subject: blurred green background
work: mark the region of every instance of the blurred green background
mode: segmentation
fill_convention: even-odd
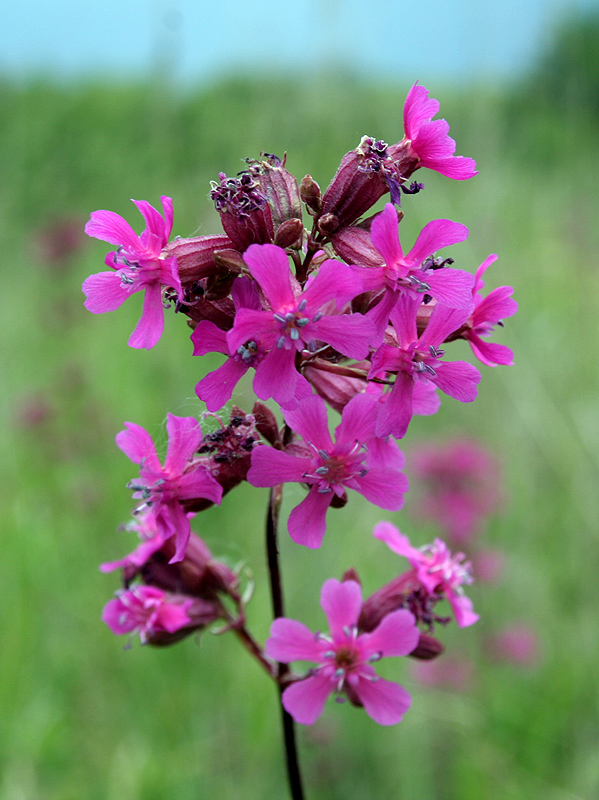
[[[239,77],[185,95],[160,82],[60,86],[47,81],[0,82],[2,281],[2,452],[3,564],[0,610],[0,800],[160,800],[285,798],[276,691],[232,637],[207,634],[161,651],[134,645],[129,651],[100,621],[101,609],[118,585],[117,575],[100,575],[97,563],[118,558],[135,546],[129,534],[114,534],[130,513],[131,500],[125,484],[136,471],[113,443],[125,419],[143,425],[163,446],[165,413],[202,414],[194,383],[220,361],[193,359],[185,318],[168,315],[165,335],[154,351],[132,351],[125,343],[140,314],[139,295],[113,314],[94,316],[84,311],[81,281],[103,268],[104,244],[80,235],[90,211],[107,207],[141,228],[130,197],[158,204],[161,193],[174,197],[176,235],[218,232],[221,227],[207,197],[210,178],[240,170],[244,156],[288,152],[288,168],[300,178],[307,172],[326,187],[342,155],[366,133],[394,142],[402,136],[402,105],[411,80],[381,85],[326,71],[297,82]],[[599,429],[597,367],[598,322],[599,20],[589,16],[567,24],[534,69],[505,89],[428,85],[464,154],[476,158],[481,174],[464,184],[426,173],[424,193],[405,198],[401,240],[410,243],[427,220],[446,216],[470,227],[469,241],[453,248],[459,266],[473,271],[491,251],[501,256],[488,275],[487,287],[512,284],[521,310],[495,338],[515,350],[516,366],[482,370],[479,398],[471,407],[445,398],[438,416],[414,420],[404,444],[407,454],[419,444],[464,434],[477,438],[501,458],[509,504],[489,522],[483,542],[506,553],[507,565],[499,583],[474,585],[469,592],[482,621],[462,632],[450,625],[441,637],[451,655],[468,657],[475,666],[472,687],[464,691],[420,686],[403,659],[382,666],[385,676],[402,682],[413,695],[413,707],[399,726],[381,729],[359,710],[329,703],[318,724],[298,731],[308,799],[489,800],[585,800],[599,795],[597,594]],[[324,623],[317,599],[322,581],[355,566],[369,594],[401,568],[371,536],[373,523],[387,517],[421,545],[437,532],[413,521],[413,500],[398,514],[384,514],[355,494],[346,508],[332,513],[323,549],[309,552],[280,537],[288,614],[317,629]],[[257,585],[248,620],[261,641],[268,635],[270,613],[263,549],[263,518],[268,492],[244,485],[193,522],[215,554],[250,568]],[[526,668],[487,657],[485,638],[514,620],[529,625],[539,638],[539,657]],[[285,512],[302,497],[299,487],[288,488]],[[456,343],[453,358],[470,358],[467,344]],[[248,409],[252,402],[248,383],[237,401]]]

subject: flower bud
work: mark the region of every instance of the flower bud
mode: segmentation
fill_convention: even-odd
[[[182,284],[190,284],[207,277],[217,271],[219,266],[215,261],[215,252],[234,247],[231,241],[227,236],[221,235],[206,236],[189,238],[178,238],[167,244],[162,252],[164,257],[176,256],[177,260],[178,273]]]
[[[360,585],[361,585],[360,579],[356,570],[352,567],[344,572],[342,578],[342,582],[349,581],[354,581]]]
[[[410,571],[399,576],[382,587],[364,601],[358,623],[360,631],[370,632],[374,630],[386,615],[398,609],[406,607],[406,601],[410,593],[419,585],[414,572]]]
[[[300,186],[300,192],[301,198],[311,213],[316,214],[320,212],[322,205],[322,193],[319,185],[308,173],[302,180]]]
[[[302,236],[304,229],[301,219],[297,218],[293,218],[287,220],[281,224],[276,233],[274,244],[282,248],[300,247]]]
[[[384,264],[384,258],[372,243],[370,235],[367,231],[360,227],[350,226],[341,229],[333,235],[332,241],[335,251],[346,263],[367,267],[378,267]]]
[[[421,633],[417,646],[409,655],[414,658],[421,660],[431,660],[436,658],[444,652],[445,648],[437,639],[427,634]]]
[[[140,569],[140,573],[145,583],[163,590],[212,601],[217,599],[217,592],[235,595],[238,582],[237,577],[227,565],[216,560],[203,540],[192,532],[183,560],[178,562],[169,563],[175,552],[174,536],[165,541],[162,547],[152,555]]]
[[[303,374],[322,398],[339,413],[342,413],[343,409],[355,395],[365,390],[367,385],[367,371],[369,367],[368,362],[362,362],[349,369],[338,365],[330,365],[320,359],[315,359],[304,367]],[[356,372],[355,377],[346,373]],[[363,373],[363,378],[360,374],[361,369]],[[320,364],[324,368],[319,368]],[[339,370],[341,374],[335,371]]]

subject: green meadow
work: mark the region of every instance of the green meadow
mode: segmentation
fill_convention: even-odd
[[[174,198],[176,235],[219,233],[219,220],[208,198],[210,179],[241,170],[245,156],[288,152],[288,168],[300,178],[308,172],[325,188],[342,156],[366,133],[393,143],[403,136],[402,109],[410,80],[378,85],[322,75],[298,84],[270,79],[232,79],[193,94],[180,94],[165,84],[60,87],[41,81],[22,86],[0,83],[0,227],[2,242],[1,538],[3,571],[0,580],[0,800],[284,800],[286,792],[276,691],[231,635],[204,634],[163,650],[125,644],[99,620],[103,606],[118,587],[118,574],[101,575],[98,563],[119,558],[135,546],[130,534],[117,532],[133,505],[125,485],[137,472],[113,442],[125,420],[139,423],[164,447],[166,413],[200,416],[205,409],[193,392],[196,381],[221,361],[193,358],[185,317],[167,313],[165,336],[149,353],[125,345],[142,309],[139,294],[114,313],[94,316],[83,309],[82,280],[102,268],[107,245],[78,235],[92,210],[111,208],[140,230],[141,218],[129,199]],[[411,242],[429,219],[446,217],[468,225],[471,237],[451,250],[458,266],[472,271],[493,251],[500,259],[488,272],[487,288],[511,284],[521,309],[495,337],[515,350],[515,366],[482,369],[479,397],[471,406],[445,397],[435,418],[415,418],[403,443],[410,475],[410,452],[421,444],[463,435],[476,438],[501,459],[508,503],[488,523],[482,543],[507,554],[505,570],[496,584],[476,583],[468,591],[482,620],[472,628],[440,631],[448,654],[473,661],[471,687],[460,691],[418,684],[406,659],[389,659],[380,672],[401,683],[413,694],[413,706],[399,726],[382,729],[358,709],[330,702],[314,727],[298,729],[308,800],[589,800],[599,793],[598,637],[597,626],[599,419],[598,407],[599,227],[597,118],[590,106],[540,92],[532,81],[498,90],[430,85],[463,155],[475,157],[481,173],[467,183],[418,172],[426,189],[403,201],[402,241]],[[403,569],[370,534],[376,521],[389,518],[419,546],[439,533],[432,524],[417,523],[413,498],[400,513],[384,513],[353,493],[346,508],[331,512],[323,549],[312,552],[293,544],[282,527],[281,552],[288,614],[319,630],[325,622],[317,601],[323,581],[354,565],[368,594]],[[192,523],[211,548],[256,584],[248,621],[257,639],[267,638],[271,616],[262,539],[267,491],[244,484]],[[539,658],[525,667],[490,658],[485,641],[512,621],[529,625],[539,638]],[[66,222],[75,244],[58,258],[48,254],[48,229]],[[299,486],[287,487],[283,517],[303,495]],[[249,410],[252,398],[250,382],[243,384],[235,401]],[[451,345],[452,358],[471,359],[465,341]]]

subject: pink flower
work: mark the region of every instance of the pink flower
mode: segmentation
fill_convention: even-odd
[[[305,349],[315,353],[319,342],[325,342],[344,355],[360,360],[367,356],[374,331],[372,323],[360,314],[335,314],[330,307],[333,300],[338,309],[362,291],[362,282],[346,264],[328,259],[321,266],[316,276],[309,279],[304,292],[290,272],[288,258],[284,250],[274,245],[250,245],[243,257],[270,306],[269,310],[241,307],[237,312],[233,329],[226,334],[230,354],[239,354],[247,366],[256,364],[255,391],[260,399],[274,398],[281,406],[297,400],[299,374],[295,366],[295,355]]]
[[[178,298],[182,300],[182,290],[175,257],[162,258],[162,252],[168,241],[172,228],[173,215],[171,198],[162,196],[164,217],[146,201],[133,201],[146,221],[146,228],[139,237],[122,217],[113,212],[104,210],[93,212],[84,230],[88,235],[118,246],[117,252],[108,253],[105,263],[114,271],[97,273],[84,280],[82,288],[86,296],[85,307],[94,314],[116,310],[132,293],[145,290],[142,316],[128,342],[131,347],[148,349],[154,346],[161,337],[164,325],[164,314],[162,300],[162,286],[171,287],[176,291]]]
[[[135,463],[140,465],[140,479],[129,484],[135,492],[133,496],[144,501],[137,512],[151,507],[158,533],[163,541],[172,536],[176,537],[176,552],[170,563],[180,561],[184,556],[190,534],[189,519],[181,505],[181,501],[202,498],[218,504],[222,497],[223,489],[202,463],[192,457],[204,439],[198,421],[192,417],[178,417],[168,413],[167,421],[168,447],[164,466],[160,465],[152,439],[143,428],[135,424],[126,422],[126,430],[117,433],[116,442],[120,449]]]
[[[414,570],[415,577],[429,595],[444,594],[451,605],[459,627],[466,627],[475,623],[480,617],[472,611],[472,603],[463,593],[463,586],[472,583],[470,571],[471,566],[469,562],[464,562],[464,553],[452,555],[443,540],[437,538],[434,543],[419,549],[412,547],[408,538],[389,522],[384,521],[376,525],[373,534],[377,538],[385,542],[392,551],[406,558]]]
[[[257,336],[241,345],[230,355],[227,333],[208,320],[204,320],[199,322],[191,336],[194,347],[193,355],[204,355],[211,352],[218,352],[229,356],[224,364],[200,380],[196,386],[196,395],[206,403],[207,411],[214,412],[222,408],[231,398],[235,386],[250,367],[255,369],[254,388],[259,397],[264,394],[262,371],[258,372],[262,363],[272,348],[272,337],[268,335],[264,341]],[[233,282],[232,293],[236,313],[243,309],[250,309],[260,312],[261,308],[258,293],[257,284],[245,277],[240,277]],[[295,380],[294,395],[285,403],[293,405],[299,398],[309,396],[310,388],[304,377],[297,372],[290,377]],[[282,397],[276,385],[272,389],[277,397]]]
[[[389,202],[383,211],[374,218],[371,228],[372,244],[384,259],[385,265],[381,267],[355,268],[363,281],[365,290],[377,291],[382,289],[384,293],[380,301],[368,314],[382,332],[387,325],[390,314],[401,294],[407,293],[420,300],[425,293],[451,308],[469,308],[472,303],[472,289],[475,279],[469,272],[445,267],[441,269],[431,256],[439,249],[465,240],[468,236],[468,230],[464,225],[443,219],[431,221],[423,228],[411,250],[405,256],[398,237],[397,214],[393,205]]]
[[[384,403],[379,404],[375,433],[380,437],[391,435],[399,439],[405,435],[413,414],[413,402],[414,386],[417,381],[430,381],[448,395],[462,402],[472,402],[477,394],[477,386],[481,376],[477,369],[467,362],[460,361],[448,363],[441,361],[445,351],[439,347],[449,335],[461,326],[468,314],[468,309],[453,309],[437,304],[434,308],[425,331],[418,338],[416,324],[417,302],[407,295],[401,295],[391,313],[397,344],[385,343],[374,353],[369,378],[385,377],[385,373],[396,373],[395,382]]]
[[[330,437],[325,402],[318,396],[314,395],[302,401],[295,410],[283,410],[287,424],[304,439],[304,448],[293,445],[293,453],[264,446],[256,447],[252,452],[252,464],[246,479],[255,487],[270,487],[286,482],[301,482],[310,487],[307,497],[291,512],[288,523],[289,532],[293,540],[310,548],[320,548],[326,528],[326,513],[334,498],[345,496],[345,487],[359,492],[369,501],[382,508],[395,511],[402,507],[408,483],[402,472],[404,457],[395,442],[376,439],[374,434],[376,398],[367,394],[359,394],[345,405],[340,425],[336,429],[336,443]]]
[[[490,514],[500,506],[502,499],[500,467],[493,455],[477,442],[457,439],[448,442],[423,446],[414,452],[412,462],[413,473],[420,479],[421,493],[416,509],[419,517],[434,520],[452,542],[461,543],[467,542],[480,531],[481,525]]]
[[[427,661],[416,661],[411,664],[411,671],[414,679],[425,686],[462,692],[471,690],[475,679],[475,669],[472,661],[463,657],[447,655],[438,659]]]
[[[418,167],[426,167],[449,177],[459,180],[465,180],[477,174],[476,165],[473,159],[454,155],[457,143],[448,135],[449,125],[444,119],[436,120],[431,119],[439,112],[439,104],[437,100],[430,98],[427,89],[420,85],[416,84],[410,89],[404,105],[404,127],[412,156],[419,160]]]
[[[499,632],[486,643],[488,654],[493,660],[513,663],[522,666],[528,666],[533,665],[539,661],[540,655],[539,641],[536,633],[531,627],[524,623],[515,623]]]
[[[188,613],[195,600],[179,598],[174,602],[162,591],[154,587],[140,585],[130,589],[117,592],[117,596],[106,604],[101,618],[115,634],[137,633],[142,643],[146,643],[154,634],[162,632],[173,633],[190,624],[191,620]]]
[[[410,708],[411,698],[407,691],[398,684],[379,678],[371,665],[383,657],[407,655],[417,646],[419,635],[412,614],[405,610],[398,610],[388,615],[374,631],[359,635],[357,626],[362,600],[360,584],[352,580],[341,582],[331,578],[324,583],[321,594],[321,605],[329,622],[330,635],[314,634],[300,622],[286,618],[276,619],[271,627],[271,636],[264,645],[267,656],[285,664],[300,659],[318,664],[304,679],[296,681],[286,688],[282,696],[283,706],[298,723],[312,725],[322,713],[325,701],[331,694],[345,692],[355,704],[362,705],[369,716],[381,725],[392,725],[401,721],[403,714]]]
[[[484,261],[476,271],[473,292],[474,309],[465,324],[465,330],[460,335],[469,342],[475,356],[483,363],[489,366],[506,365],[513,365],[513,352],[507,346],[484,341],[481,337],[489,336],[493,331],[496,324],[501,325],[504,318],[514,315],[518,308],[517,302],[511,298],[514,289],[509,286],[498,287],[489,293],[487,297],[483,298],[481,293],[484,286],[483,275],[488,267],[497,260],[497,256],[493,253]]]

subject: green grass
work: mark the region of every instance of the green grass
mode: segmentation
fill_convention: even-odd
[[[288,151],[288,167],[300,177],[308,171],[325,187],[342,156],[365,132],[395,142],[401,135],[401,108],[408,84],[375,88],[345,81],[332,88],[315,82],[297,86],[238,79],[190,97],[177,97],[166,87],[0,87],[2,302],[2,541],[0,684],[0,800],[160,800],[284,798],[276,692],[233,639],[207,634],[162,651],[136,646],[127,651],[99,620],[102,607],[117,586],[117,577],[99,574],[97,563],[124,555],[134,543],[114,530],[127,519],[132,501],[124,485],[135,471],[113,442],[125,419],[139,423],[163,443],[165,413],[201,414],[193,386],[209,366],[192,357],[185,318],[170,316],[162,342],[150,353],[128,349],[125,343],[139,315],[138,297],[113,314],[93,316],[83,310],[80,283],[103,266],[104,245],[91,239],[60,268],[43,263],[34,238],[41,227],[67,214],[85,220],[92,209],[111,208],[139,225],[130,197],[157,203],[160,193],[174,197],[176,235],[217,232],[218,220],[208,201],[209,180],[220,171],[237,172],[245,155]],[[426,174],[426,191],[406,200],[402,236],[408,243],[427,220],[444,216],[468,224],[472,236],[454,249],[460,266],[473,271],[490,251],[501,255],[489,275],[489,286],[512,284],[521,309],[500,338],[516,351],[515,367],[483,370],[479,399],[470,407],[445,398],[437,417],[415,420],[405,441],[407,453],[420,442],[462,433],[478,437],[503,458],[510,504],[489,526],[485,542],[508,553],[506,574],[498,586],[475,585],[470,593],[483,618],[474,628],[444,632],[450,653],[466,653],[476,662],[476,686],[470,694],[419,688],[401,661],[386,666],[385,675],[402,681],[413,694],[413,707],[399,727],[380,729],[363,712],[330,704],[318,724],[299,733],[309,800],[392,798],[399,800],[576,800],[594,797],[599,786],[596,603],[599,440],[597,369],[599,298],[596,174],[598,150],[589,121],[529,108],[515,116],[507,98],[478,90],[443,92],[432,86],[462,153],[477,158],[481,174],[465,184]],[[322,582],[354,565],[369,593],[395,573],[371,533],[374,522],[389,517],[421,544],[434,532],[418,527],[407,511],[385,515],[355,495],[345,509],[332,514],[322,551],[297,548],[283,533],[281,547],[289,614],[317,627],[324,622],[316,599]],[[262,541],[266,492],[244,485],[193,522],[216,554],[249,566],[257,584],[249,621],[258,639],[268,636],[269,606]],[[484,637],[515,618],[537,629],[543,652],[539,666],[525,669],[490,662],[483,652]],[[41,397],[51,410],[37,426],[22,427],[23,408]],[[301,491],[290,487],[284,505],[287,512]],[[468,358],[466,344],[457,344],[455,353]]]

